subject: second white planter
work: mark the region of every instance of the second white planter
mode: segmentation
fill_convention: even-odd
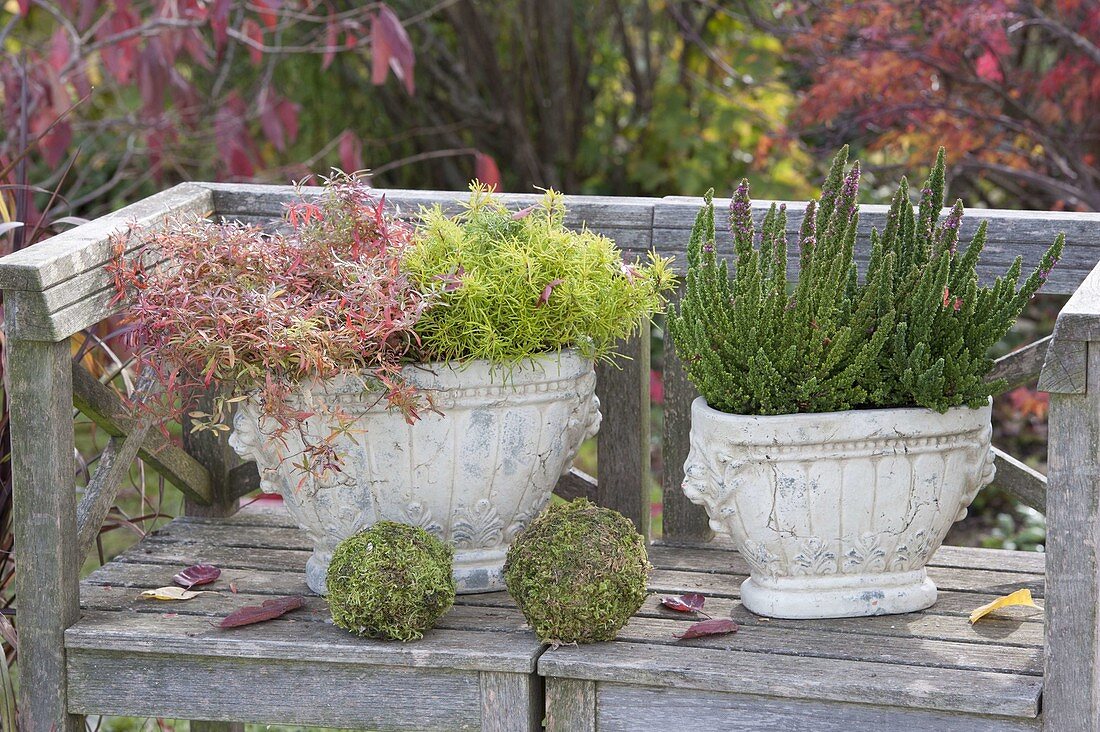
[[[713,530],[727,532],[751,568],[751,576],[741,586],[742,603],[754,613],[781,618],[845,617],[916,611],[934,604],[937,592],[924,567],[954,522],[963,518],[978,489],[992,481],[994,470],[991,448],[990,405],[980,409],[958,408],[941,414],[925,409],[886,409],[772,416],[731,415],[711,409],[700,396],[692,405],[691,450],[686,462],[683,489],[688,498],[706,508]]]
[[[598,431],[600,416],[592,362],[572,350],[531,359],[508,371],[479,360],[456,368],[444,363],[405,367],[403,377],[431,399],[438,412],[425,412],[418,422],[409,426],[400,414],[386,408],[378,393],[365,392],[361,380],[342,378],[305,385],[295,399],[302,409],[316,413],[304,423],[303,434],[313,443],[340,430],[333,442],[342,468],[319,477],[295,466],[303,437],[293,429],[282,437],[286,444],[272,438],[272,430],[255,402],[244,402],[237,411],[230,443],[243,458],[257,461],[263,491],[280,493],[292,517],[306,530],[315,548],[306,571],[309,588],[324,595],[326,570],[337,542],[383,519],[420,526],[456,547],[455,578],[458,593],[504,590],[502,567],[510,542],[544,508],[559,477],[570,468],[581,442]],[[341,428],[340,419],[352,418],[351,428]]]

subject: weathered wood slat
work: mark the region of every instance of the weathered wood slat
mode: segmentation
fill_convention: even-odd
[[[1022,673],[1038,675],[1042,667],[1041,626],[1017,632],[1018,618],[994,616],[976,628],[960,617],[950,620],[942,618],[910,627],[909,623],[859,622],[831,620],[803,622],[762,620],[731,601],[711,597],[707,611],[717,617],[731,616],[743,627],[736,638],[723,637],[697,640],[693,645],[782,654]],[[165,611],[158,603],[139,599],[139,591],[163,585],[170,573],[163,567],[131,565],[125,575],[109,574],[105,585],[103,576],[82,584],[81,606],[86,610],[140,612],[159,615]],[[246,604],[259,604],[273,594],[290,594],[304,588],[298,575],[279,578],[284,591],[272,592],[270,587],[254,588],[255,575],[248,573],[227,573],[226,578],[203,595],[173,608],[176,614],[219,618]],[[505,596],[494,601],[506,605],[460,604],[453,607],[437,624],[438,629],[529,633],[522,615]],[[694,618],[661,609],[654,595],[620,634],[618,640],[670,644]],[[305,607],[293,616],[296,621],[328,622],[327,603],[321,598],[307,595]],[[238,587],[239,595],[225,591],[230,581]]]
[[[74,443],[71,415],[72,406],[71,357],[68,343],[40,343],[8,338],[5,348],[12,457],[14,552],[18,571],[15,578],[19,616],[20,722],[22,729],[73,732],[84,729],[83,719],[69,713],[63,633],[79,616],[78,593],[79,558],[77,554]]]
[[[996,473],[993,484],[1001,488],[1024,504],[1045,514],[1046,508],[1047,478],[1036,470],[997,448],[993,448],[996,469]]]
[[[594,502],[597,500],[597,482],[595,478],[576,468],[573,468],[559,479],[554,489],[554,494],[566,500],[572,500],[583,497]]]
[[[614,363],[598,363],[596,391],[599,398],[602,421],[597,440],[597,502],[601,505],[618,511],[631,520],[643,535],[648,535],[649,521],[648,491],[650,467],[650,398],[649,393],[650,349],[649,324],[646,320],[640,334],[620,344],[617,350],[621,355]]]
[[[1060,311],[1054,332],[1055,340],[1078,341],[1100,340],[1100,265],[1094,265],[1080,284]],[[1091,240],[1096,241],[1096,224],[1092,226]]]
[[[236,487],[230,478],[233,469],[242,465],[242,460],[219,433],[211,430],[193,430],[193,420],[188,414],[182,420],[184,449],[202,466],[210,477],[210,499],[197,501],[188,496],[183,511],[188,515],[218,517],[229,516],[236,512],[239,506],[239,496],[233,494]],[[211,415],[215,412],[214,400],[216,391],[212,390],[201,398],[195,406],[201,411]]]
[[[0,264],[0,289],[13,290],[43,291],[86,272],[99,271],[113,256],[110,244],[111,236],[133,225],[144,228],[157,225],[172,216],[193,214],[203,216],[214,210],[214,199],[208,187],[197,183],[183,183],[48,239],[35,245],[4,257]]]
[[[189,454],[175,445],[158,429],[147,429],[138,454],[157,471],[186,495],[195,500],[209,502],[212,496],[209,472]],[[114,390],[98,381],[81,364],[73,362],[71,366],[71,376],[73,387],[72,401],[74,406],[113,437],[123,437],[140,430],[140,420],[134,416]]]
[[[1100,258],[1100,244],[1096,240],[1095,232],[1100,220],[1100,214],[1082,213],[970,209],[964,219],[959,235],[967,243],[981,220],[988,220],[988,239],[979,268],[979,276],[985,283],[1004,272],[1017,256],[1023,257],[1025,267],[1034,267],[1060,231],[1067,233],[1067,242],[1062,259],[1050,275],[1044,289],[1047,294],[1070,294],[1086,277]],[[692,223],[703,202],[699,198],[668,197],[658,202],[654,210],[653,248],[660,254],[675,256],[678,267],[682,269],[686,262],[686,247]],[[872,227],[883,230],[888,206],[862,205],[857,237],[857,259],[864,264],[869,256],[869,234]],[[788,202],[788,237],[795,241],[805,207],[804,202]],[[732,252],[732,243],[725,225],[721,224],[716,228],[720,252]],[[759,224],[772,202],[754,201],[752,214]],[[797,247],[792,245],[789,254],[789,273],[796,276]],[[715,199],[715,207],[723,211],[729,206],[729,199]]]
[[[544,711],[544,706],[541,680],[533,674],[483,672],[479,674],[481,697],[481,732],[514,732],[518,730],[540,730]]]
[[[546,688],[546,732],[597,732],[596,714],[596,684],[591,681],[562,678],[548,680]],[[670,729],[678,729],[685,721],[681,717]],[[650,729],[649,723],[645,722],[643,726]]]
[[[662,538],[675,541],[702,542],[710,540],[714,535],[705,509],[690,502],[683,493],[684,464],[690,450],[691,403],[698,395],[683,369],[667,326],[664,333],[664,360],[662,377],[664,393],[661,485],[662,489]],[[682,284],[670,303],[670,309],[677,307],[684,290]]]
[[[777,696],[794,699],[862,703],[987,715],[1033,718],[1038,716],[1042,679],[1032,676],[790,656],[717,649],[617,642],[609,644],[547,650],[538,660],[539,673],[544,676],[729,693]]]
[[[65,648],[74,649],[191,656],[195,655],[231,659],[297,660],[324,663],[380,665],[526,673],[534,671],[534,659],[541,647],[534,635],[485,633],[472,631],[430,630],[418,643],[403,644],[360,638],[327,623],[297,621],[292,615],[246,628],[224,631],[214,627],[203,617],[176,615],[85,611],[78,623],[65,632]]]
[[[134,461],[137,457],[154,420],[152,413],[146,412],[135,419],[129,433],[124,436],[112,436],[99,458],[95,472],[85,489],[77,508],[78,554],[83,560],[95,543],[102,525],[114,502],[119,489],[126,478]],[[135,390],[135,398],[140,402],[160,388],[151,374],[143,374]],[[80,365],[74,363],[74,369],[87,373]],[[78,375],[74,372],[74,395]]]
[[[86,487],[77,508],[77,530],[78,556],[85,558],[94,546],[102,525],[114,502],[121,485],[128,475],[133,462],[137,458],[141,443],[148,429],[146,424],[126,437],[111,437],[100,455],[95,473]]]
[[[671,730],[689,726],[693,731],[786,732],[792,730],[813,730],[817,732],[851,732],[855,730],[905,730],[909,732],[1020,732],[1040,729],[1037,720],[944,713],[912,709],[901,711],[896,707],[849,704],[724,694],[702,691],[633,686],[604,682],[597,685],[598,711],[595,721],[589,722],[579,717],[560,729],[598,729],[602,732],[634,732],[642,729]],[[548,696],[561,683],[586,683],[553,679],[548,682]]]
[[[623,229],[650,229],[653,221],[652,211],[657,199],[608,196],[590,196],[568,195],[565,199],[568,210],[566,225],[578,228],[583,222],[595,231],[610,226]],[[220,215],[229,216],[251,215],[271,218],[283,216],[286,205],[299,199],[293,186],[206,183],[207,187],[212,191],[215,211]],[[430,191],[403,189],[377,189],[374,193],[380,196],[384,195],[388,204],[404,215],[415,215],[421,206],[440,205],[449,215],[462,211],[460,203],[468,198],[467,191]],[[539,202],[542,194],[525,194],[505,193],[498,196],[509,207],[522,208]],[[303,187],[302,192],[306,199],[320,195],[320,187]]]
[[[1049,417],[1049,488],[1047,492],[1047,545],[1048,589],[1045,710],[1045,728],[1058,731],[1093,730],[1100,728],[1100,557],[1097,550],[1100,545],[1100,343],[1088,343],[1086,393],[1052,393]]]
[[[1038,377],[1043,365],[1052,337],[1047,336],[1016,350],[996,360],[993,368],[987,377],[987,381],[1006,380],[1007,384],[1004,390],[1007,391],[1028,383]]]
[[[202,715],[205,719],[380,730],[417,729],[433,730],[478,729],[482,720],[478,673],[357,663],[320,663],[314,660],[270,659],[243,657],[235,659],[161,653],[152,648],[146,653],[86,648],[73,651],[70,662],[71,708],[80,712],[122,716],[184,718]],[[155,694],[148,686],[155,679]]]
[[[1052,342],[1048,349],[1038,383],[1038,389],[1049,393],[1084,394],[1087,375],[1087,366],[1086,341],[1066,339],[1059,337],[1056,325]]]
[[[740,623],[779,629],[790,628],[825,633],[884,636],[890,638],[910,638],[1037,649],[1043,646],[1042,614],[1033,612],[990,617],[977,625],[966,623],[966,617],[973,609],[994,599],[996,595],[943,591],[937,604],[931,611],[907,617],[901,623],[897,617],[883,616],[860,619],[790,621],[761,619],[745,610],[738,601],[728,596],[714,595],[707,597],[707,612],[716,617],[732,617]],[[132,607],[151,613],[163,612],[162,605],[135,600],[140,591],[167,585],[179,566],[167,564],[139,564],[115,562],[97,570],[82,584],[82,605],[92,610],[115,610]],[[225,568],[215,594],[201,596],[177,607],[181,614],[223,615],[243,604],[255,604],[249,599],[308,593],[301,571],[278,571]],[[440,628],[512,632],[524,629],[523,621],[507,593],[458,596],[455,608],[441,619]],[[660,590],[648,598],[638,614],[639,618],[670,619],[670,613],[659,605]],[[305,619],[315,618],[311,613],[322,613],[324,605],[320,598],[307,597]],[[711,591],[704,578],[698,578],[692,587],[696,591]],[[238,588],[239,597],[223,591],[230,582]]]

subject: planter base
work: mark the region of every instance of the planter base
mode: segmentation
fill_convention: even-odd
[[[854,617],[914,612],[931,606],[937,599],[937,590],[924,569],[903,572],[860,575],[833,575],[825,577],[805,577],[766,579],[749,578],[741,584],[741,597],[743,605],[753,613],[776,618],[803,619]]]

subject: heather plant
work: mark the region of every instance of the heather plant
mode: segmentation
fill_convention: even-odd
[[[1021,286],[1022,261],[1020,257],[990,286],[979,285],[976,269],[986,238],[986,223],[981,222],[966,249],[959,250],[959,229],[963,214],[961,200],[942,218],[946,158],[942,147],[914,211],[905,178],[894,196],[883,232],[872,229],[870,262],[861,277],[854,256],[859,214],[857,203],[860,173],[858,162],[846,172],[847,146],[834,159],[819,199],[808,203],[798,236],[799,278],[793,286],[787,280],[786,206],[772,204],[758,234],[752,217],[748,181],[742,180],[730,204],[729,224],[734,244],[734,273],[716,251],[713,192],[707,193],[689,241],[686,292],[678,311],[669,315],[670,332],[688,375],[712,408],[731,413],[763,415],[883,407],[925,407],[941,412],[956,406],[981,407],[1000,385],[984,381],[993,364],[988,351],[1005,334],[1061,256],[1065,236],[1060,234]]]
[[[564,226],[565,208],[561,194],[548,189],[540,203],[513,214],[487,187],[476,182],[461,214],[448,218],[438,206],[422,211],[422,221],[404,264],[415,286],[434,291],[439,301],[414,325],[423,361],[484,359],[510,366],[540,353],[576,347],[587,357],[604,358],[611,356],[616,341],[633,333],[641,320],[660,309],[673,280],[668,261],[651,254],[647,263],[625,263],[611,239],[585,229],[573,232]]]
[[[400,264],[410,242],[410,228],[389,216],[363,183],[343,174],[327,180],[319,199],[290,204],[286,213],[287,233],[266,233],[257,227],[234,223],[219,224],[194,217],[175,221],[151,237],[138,259],[124,260],[125,240],[115,241],[118,256],[112,266],[120,296],[134,295],[128,314],[139,367],[150,370],[166,388],[160,406],[166,413],[187,411],[198,394],[217,382],[222,388],[213,413],[191,412],[199,429],[229,430],[221,421],[229,402],[257,395],[264,410],[285,432],[310,415],[288,405],[285,397],[307,379],[323,379],[342,374],[362,375],[365,388],[381,389],[388,404],[403,411],[411,423],[417,416],[418,396],[400,379],[400,369],[416,339],[412,328],[429,302],[405,275]],[[322,444],[310,460],[332,457]]]

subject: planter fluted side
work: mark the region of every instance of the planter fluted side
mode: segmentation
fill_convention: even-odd
[[[955,521],[962,519],[978,490],[992,481],[994,471],[991,439],[991,407],[952,409],[942,415],[927,409],[879,409],[829,413],[764,416],[732,415],[713,410],[701,396],[692,403],[691,449],[686,463],[683,490],[690,500],[705,507],[713,529],[728,533],[752,570],[741,589],[742,604],[755,613],[782,618],[848,617],[917,611],[935,603],[936,590],[924,567]]]
[[[303,431],[311,443],[339,428],[337,413],[354,420],[350,429],[343,429],[333,442],[343,469],[317,477],[295,466],[295,454],[302,449],[302,437],[295,429],[284,435],[285,446],[274,440],[256,402],[248,401],[238,407],[230,443],[243,458],[256,460],[263,491],[280,493],[291,515],[306,531],[315,548],[307,564],[307,582],[313,591],[324,595],[326,570],[337,542],[384,519],[420,526],[455,546],[455,581],[459,594],[503,590],[503,562],[510,543],[545,506],[559,477],[569,469],[582,441],[598,431],[600,416],[593,363],[571,350],[534,358],[509,371],[480,360],[459,365],[429,364],[405,367],[404,378],[430,397],[437,412],[424,411],[420,420],[410,426],[397,411],[387,410],[378,393],[366,392],[360,380],[344,377],[305,386],[296,398],[305,409],[317,413],[306,421]]]

